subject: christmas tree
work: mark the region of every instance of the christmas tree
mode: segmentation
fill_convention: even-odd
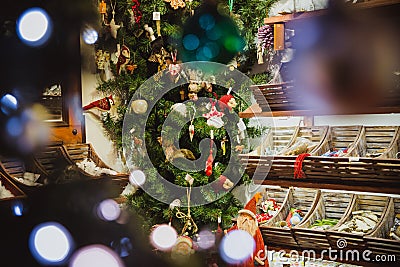
[[[139,189],[128,197],[127,204],[142,217],[145,229],[149,230],[153,225],[170,222],[180,234],[192,236],[201,228],[207,226],[212,229],[217,228],[217,219],[221,218],[221,227],[226,228],[242,206],[231,192],[233,186],[250,182],[249,177],[243,173],[237,155],[249,149],[247,138],[261,135],[262,128],[246,127],[248,120],[239,119],[237,114],[249,106],[251,97],[248,87],[252,82],[249,78],[237,70],[247,73],[256,60],[256,46],[255,37],[268,8],[274,1],[245,0],[203,4],[199,1],[170,0],[142,1],[111,0],[98,3],[102,24],[100,37],[96,45],[96,61],[101,82],[97,89],[105,94],[112,94],[117,101],[117,115],[106,114],[102,121],[106,132],[120,150],[124,150],[125,160],[131,171],[131,179]],[[200,60],[204,63],[181,63],[185,61]],[[204,41],[204,38],[223,42]],[[213,61],[225,64],[211,63]]]

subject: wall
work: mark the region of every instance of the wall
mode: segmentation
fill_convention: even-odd
[[[93,146],[96,152],[104,162],[116,171],[126,171],[121,159],[112,142],[106,135],[101,120],[101,112],[95,109],[91,109],[90,112],[84,112],[84,116],[86,136],[86,142],[91,143]],[[86,105],[94,101],[104,97],[105,96],[96,91],[98,83],[98,77],[95,73],[94,48],[81,42],[82,64],[81,78],[82,82],[82,106]]]

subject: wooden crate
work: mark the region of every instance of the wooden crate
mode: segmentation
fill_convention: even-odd
[[[309,153],[312,155],[316,154],[327,135],[329,127],[327,126],[301,126],[303,127],[299,127],[299,129],[292,139],[288,144],[280,153],[280,155],[285,155],[291,148],[294,145],[302,138],[306,139],[311,142],[312,148],[311,146],[312,149],[308,148],[307,151],[302,152],[305,153]]]
[[[275,111],[290,110],[307,109],[307,107],[302,103],[306,102],[302,101],[303,97],[302,95],[297,93],[294,87],[293,82],[283,82],[285,83],[256,85],[250,86],[250,88],[253,92],[256,101],[259,105],[262,111]]]
[[[275,226],[277,222],[284,221],[287,217],[291,208],[296,208],[301,210],[304,214],[303,220],[306,220],[313,210],[320,197],[320,190],[300,188],[295,188],[291,187],[288,192],[283,204],[279,212],[265,224],[260,227],[264,240],[267,245],[277,246],[292,247],[296,248],[298,245],[292,233],[291,229],[280,228]]]
[[[351,206],[342,220],[334,227],[326,231],[327,236],[329,243],[333,249],[338,249],[347,250],[356,249],[360,251],[364,251],[367,247],[366,242],[363,237],[373,232],[377,227],[383,218],[389,203],[389,197],[383,196],[379,196],[363,194],[356,194],[352,201]],[[370,210],[380,215],[377,225],[367,233],[360,234],[354,233],[341,232],[337,231],[339,227],[348,221],[352,219],[352,212],[360,210]],[[343,244],[346,243],[345,247]]]
[[[387,210],[383,217],[381,221],[374,231],[364,237],[366,241],[368,249],[374,254],[383,254],[396,255],[397,261],[400,261],[400,240],[393,240],[389,238],[390,229],[394,226],[394,219],[396,214],[400,214],[400,196],[397,197],[390,199]]]
[[[287,146],[292,140],[298,134],[299,128],[298,126],[289,126],[287,127],[271,127],[263,138],[262,142],[258,147],[248,154],[254,156],[261,155],[265,155],[265,151],[268,150],[271,152],[269,155],[274,155],[279,154],[279,152]]]
[[[396,158],[396,154],[399,152],[400,136],[400,130],[399,126],[364,126],[361,133],[359,138],[354,146],[351,151],[349,151],[352,155],[362,157],[385,158]]]
[[[29,185],[21,182],[18,178],[22,178],[25,172],[29,172],[37,174],[41,174],[37,182],[43,183],[46,177],[44,173],[40,170],[36,168],[34,164],[27,164],[22,160],[18,158],[12,157],[7,157],[0,154],[0,170],[5,176],[19,187],[24,193],[29,194],[35,191],[38,186],[33,185]]]
[[[64,147],[65,150],[70,159],[76,163],[77,163],[87,158],[92,160],[96,165],[97,166],[103,168],[111,169],[98,155],[91,144],[89,143],[81,143],[77,144],[65,144]]]
[[[360,137],[363,131],[363,127],[360,125],[356,125],[354,126],[333,126],[329,127],[329,129],[325,139],[323,141],[319,147],[317,151],[315,151],[313,155],[320,156],[329,151],[333,151],[347,148],[348,152],[344,154],[341,156],[355,156],[357,155],[352,155],[349,151],[356,151],[353,148]]]
[[[0,201],[10,200],[11,199],[18,198],[22,198],[26,197],[26,194],[12,181],[8,178],[2,173],[0,171],[0,180],[2,185],[14,195],[14,197],[6,198],[1,198]]]
[[[310,227],[314,224],[316,220],[329,219],[337,219],[339,224],[341,223],[349,208],[354,196],[353,194],[337,191],[339,192],[329,191],[322,191],[319,199],[313,211],[307,219],[302,221],[300,224],[292,228],[297,243],[301,248],[318,249],[318,250],[325,249],[329,249],[330,245],[326,234],[324,230],[311,229]]]
[[[264,192],[262,193],[263,197],[262,201],[264,201],[271,198],[275,200],[278,206],[283,207],[283,205],[288,194],[289,190],[288,188],[276,187],[266,187]],[[267,223],[268,221],[261,224],[259,225],[263,225]],[[257,207],[259,211],[261,209],[258,205]],[[273,218],[272,216],[271,220]]]

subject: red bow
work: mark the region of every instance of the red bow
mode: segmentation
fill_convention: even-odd
[[[294,178],[306,178],[306,176],[302,169],[302,165],[305,158],[311,155],[307,153],[303,153],[303,154],[298,155],[295,162],[294,167]]]
[[[132,8],[132,9],[134,13],[135,21],[136,23],[140,23],[140,21],[142,17],[142,13],[139,9],[140,5],[139,0],[132,0],[133,3]]]

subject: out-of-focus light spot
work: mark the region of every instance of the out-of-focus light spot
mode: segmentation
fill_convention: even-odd
[[[18,102],[14,95],[8,94],[6,94],[1,98],[0,103],[1,107],[0,105],[1,110],[4,114],[8,115],[13,112],[17,110],[18,106]]]
[[[150,240],[153,246],[158,249],[164,251],[171,249],[174,245],[177,239],[177,233],[175,229],[168,225],[164,224],[159,226],[153,230],[150,236]]]
[[[115,200],[109,199],[105,199],[107,200],[103,200],[98,206],[98,214],[101,219],[108,221],[113,221],[117,219],[120,215],[121,211],[120,208],[118,204]]]
[[[199,24],[201,28],[207,31],[213,29],[215,25],[215,20],[213,16],[209,14],[203,14],[199,19]]]
[[[7,131],[10,136],[16,137],[21,135],[23,131],[23,127],[22,123],[20,119],[16,117],[12,117],[14,118],[10,118],[7,123],[6,126]]]
[[[124,265],[122,261],[118,255],[112,250],[108,247],[103,245],[97,244],[95,245],[90,245],[82,248],[75,252],[70,261],[69,267],[123,267]]]
[[[111,247],[115,249],[113,250],[123,258],[129,256],[133,248],[133,246],[129,238],[125,237],[124,237],[117,241],[113,241],[111,244]]]
[[[201,230],[199,234],[197,240],[198,246],[202,249],[208,249],[214,246],[215,242],[215,236],[211,231],[207,230]]]
[[[146,176],[144,172],[140,170],[135,170],[130,173],[129,180],[131,184],[137,186],[141,186],[145,183],[146,179]]]
[[[226,38],[224,42],[224,46],[228,51],[233,52],[237,52],[241,50],[244,46],[244,44],[241,39],[235,36],[230,36]]]
[[[222,259],[226,262],[230,264],[235,264],[244,261],[249,258],[252,254],[255,248],[255,242],[253,238],[250,234],[245,231],[241,230],[234,230],[225,235],[221,242],[220,247],[220,252]]]
[[[82,36],[83,39],[85,43],[89,44],[93,44],[97,41],[98,37],[98,35],[97,31],[90,26],[86,26],[83,31]]]
[[[35,259],[40,263],[44,265],[58,265],[64,263],[68,257],[72,249],[72,239],[70,234],[66,228],[60,224],[55,222],[47,222],[49,223],[44,223],[37,226],[34,229],[31,233],[29,243],[31,252]]]
[[[184,37],[182,41],[183,41],[183,46],[188,50],[194,50],[198,48],[200,42],[198,37],[196,35],[192,34],[189,34],[185,36]]]
[[[17,32],[20,39],[26,44],[32,46],[39,46],[44,44],[49,38],[51,34],[51,22],[49,17],[46,11],[40,8],[31,8],[26,10],[19,18],[17,22]]]
[[[206,34],[207,38],[213,41],[215,41],[221,38],[222,36],[222,29],[221,31],[220,27],[216,26],[217,27],[214,27],[210,30],[206,31]]]
[[[12,211],[14,215],[19,217],[23,215],[23,213],[24,207],[22,202],[20,201],[15,201],[12,205]]]

